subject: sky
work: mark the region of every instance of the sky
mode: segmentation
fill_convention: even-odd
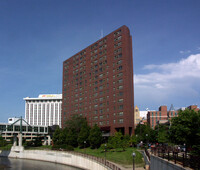
[[[110,33],[123,25],[128,26],[132,35],[133,47],[134,83],[134,93],[135,103],[139,108],[139,110],[157,110],[160,105],[167,105],[168,109],[172,103],[175,108],[185,107],[194,104],[200,105],[200,7],[200,0],[89,0],[16,0],[1,0],[0,3],[0,108],[0,122],[7,122],[9,117],[14,117],[25,116],[25,103],[23,98],[28,97],[38,97],[39,94],[49,94],[62,93],[62,62],[99,39],[100,39],[102,31],[104,36]]]

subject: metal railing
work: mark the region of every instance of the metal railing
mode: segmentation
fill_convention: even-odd
[[[101,158],[90,155],[78,152],[70,151],[70,153],[84,157],[90,159],[99,163],[113,170],[121,170],[119,167],[114,164],[103,158]]]
[[[104,158],[97,157],[83,153],[72,151],[66,151],[66,152],[76,155],[81,156],[85,158],[89,159],[96,162],[113,170],[121,170],[121,168],[120,168],[116,165],[112,163]],[[64,151],[66,150],[61,150]]]
[[[160,157],[169,161],[173,161],[176,164],[182,165],[183,167],[187,167],[197,170],[195,169],[200,169],[200,156],[195,156],[187,152],[182,152],[176,148],[172,147],[166,147],[161,146],[157,147],[151,148],[151,154],[155,155],[156,156]]]

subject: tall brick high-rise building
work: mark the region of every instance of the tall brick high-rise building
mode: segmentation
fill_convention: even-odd
[[[65,121],[74,115],[81,115],[87,118],[90,126],[97,124],[104,132],[111,135],[115,132],[121,130],[122,133],[127,134],[132,134],[134,126],[134,105],[133,82],[133,70],[132,47],[132,38],[129,29],[125,26],[123,26],[89,46],[63,62],[63,91],[62,120],[62,128],[65,124]]]

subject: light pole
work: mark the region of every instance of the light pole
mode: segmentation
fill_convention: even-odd
[[[105,162],[106,160],[106,153],[107,149],[106,151],[107,147],[107,144],[105,144]]]
[[[148,149],[148,134],[146,134],[146,137],[147,147]]]
[[[84,152],[86,155],[85,144],[86,146],[86,141],[84,141]]]
[[[135,156],[136,156],[135,152],[132,153],[133,159],[133,170],[135,170]]]

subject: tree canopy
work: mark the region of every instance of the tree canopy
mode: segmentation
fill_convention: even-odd
[[[200,138],[200,111],[196,112],[193,110],[186,109],[185,111],[181,111],[179,112],[179,116],[177,117],[172,118],[169,132],[170,134],[170,138],[173,143],[180,144],[186,144],[186,146],[191,147],[200,147],[200,142],[199,144]]]

